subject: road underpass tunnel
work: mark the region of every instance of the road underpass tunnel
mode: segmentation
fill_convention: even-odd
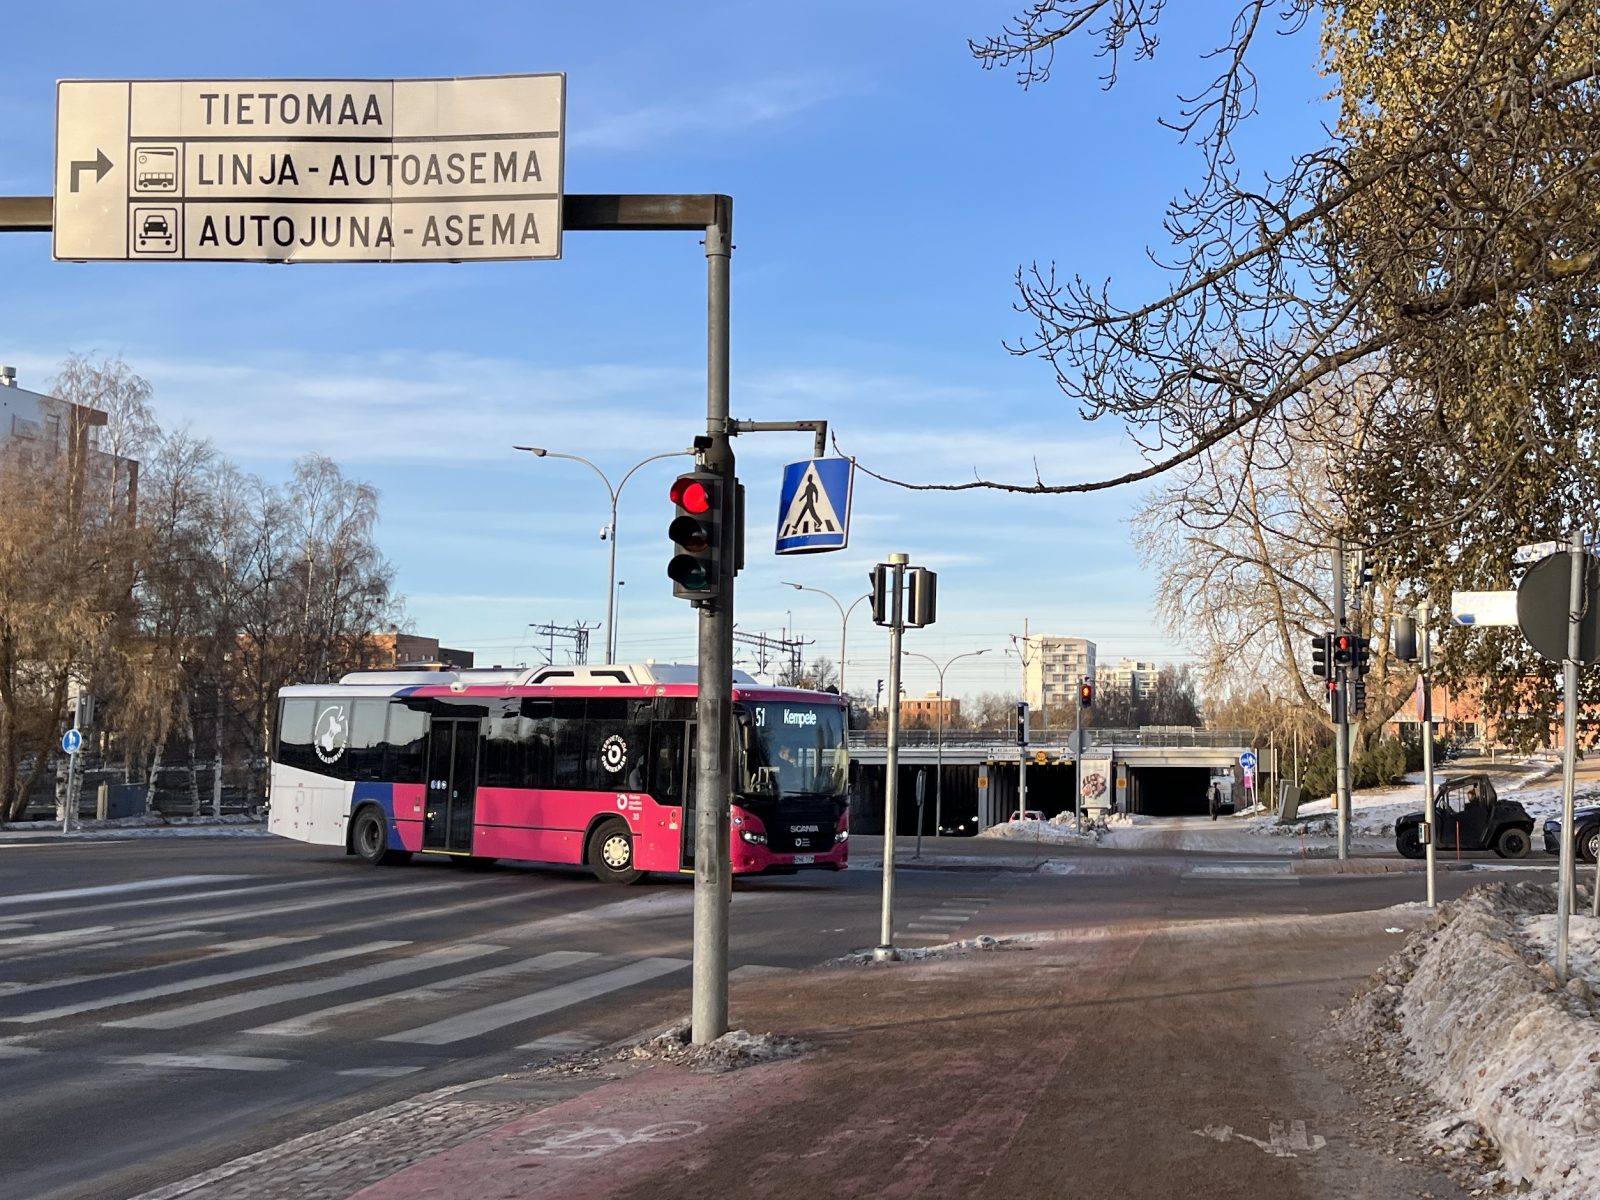
[[[1132,767],[1128,768],[1129,784],[1129,812],[1151,816],[1209,816],[1207,793],[1211,777],[1210,769],[1205,767]]]

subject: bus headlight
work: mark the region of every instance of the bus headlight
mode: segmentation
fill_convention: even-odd
[[[836,843],[841,843],[847,841],[849,837],[849,833],[847,829],[838,829],[835,834],[835,839]]]
[[[749,829],[740,828],[740,836],[742,840],[748,843],[760,845],[766,845],[768,840],[765,833],[753,831]]]

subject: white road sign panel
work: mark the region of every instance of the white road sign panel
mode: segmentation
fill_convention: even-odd
[[[457,79],[381,81],[61,81],[58,85],[54,257],[69,260],[352,262],[558,258],[560,254],[566,76],[549,74]]]
[[[1453,624],[1481,626],[1518,626],[1516,590],[1499,591],[1460,591],[1452,593],[1451,610]]]

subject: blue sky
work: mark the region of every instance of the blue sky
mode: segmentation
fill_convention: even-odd
[[[749,419],[827,418],[846,452],[891,475],[939,481],[983,477],[1067,481],[1107,476],[1136,464],[1119,428],[1081,421],[1055,389],[1048,365],[1003,351],[1028,325],[1013,309],[1015,267],[1037,258],[1112,284],[1124,299],[1148,294],[1160,279],[1147,260],[1166,201],[1198,172],[1198,155],[1155,122],[1210,74],[1197,56],[1221,33],[1192,11],[1170,13],[1156,62],[1126,65],[1122,85],[1106,94],[1087,43],[1066,48],[1052,83],[1023,92],[1009,72],[980,70],[965,42],[995,30],[1023,1],[927,4],[553,3],[170,3],[159,7],[60,0],[7,16],[7,69],[0,77],[0,194],[49,192],[57,78],[394,78],[560,71],[568,73],[566,172],[568,192],[725,192],[735,197],[732,411]],[[382,542],[418,631],[479,652],[481,662],[537,661],[528,623],[601,622],[606,608],[605,490],[583,466],[513,452],[523,442],[590,457],[616,479],[643,456],[685,446],[704,425],[705,260],[694,234],[569,233],[562,262],[406,265],[54,264],[45,235],[0,237],[0,357],[38,390],[70,351],[120,355],[154,384],[161,421],[209,437],[247,470],[282,479],[297,455],[324,451],[383,491]],[[812,653],[838,654],[839,616],[828,600],[781,586],[792,579],[853,599],[872,563],[897,550],[940,572],[940,622],[906,641],[934,658],[990,647],[948,673],[950,694],[1017,688],[1021,667],[1001,651],[1022,628],[1094,639],[1102,659],[1187,657],[1153,618],[1153,586],[1128,541],[1136,490],[1051,498],[911,493],[858,476],[849,550],[781,560],[770,554],[781,464],[810,455],[807,435],[768,433],[735,443],[751,511],[749,562],[738,583],[738,628],[816,638]],[[695,620],[665,579],[671,460],[641,468],[621,495],[619,658],[693,660]],[[1314,139],[1325,111],[1313,30],[1269,44],[1259,65],[1264,113],[1244,138],[1247,169],[1275,168]],[[851,620],[851,690],[885,674],[886,635],[866,621],[864,604]],[[913,695],[934,687],[932,669],[910,657],[904,679]]]

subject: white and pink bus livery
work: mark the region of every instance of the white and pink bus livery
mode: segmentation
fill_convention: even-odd
[[[606,883],[631,883],[647,872],[692,872],[694,855],[695,667],[649,664],[451,671],[405,670],[352,673],[336,684],[282,688],[270,782],[268,830],[312,844],[338,846],[372,864],[400,863],[419,852],[443,854],[466,866],[508,859],[587,865]],[[734,674],[734,790],[730,835],[733,873],[786,873],[804,869],[844,869],[848,855],[848,767],[843,700],[833,694],[764,686],[740,671]]]

